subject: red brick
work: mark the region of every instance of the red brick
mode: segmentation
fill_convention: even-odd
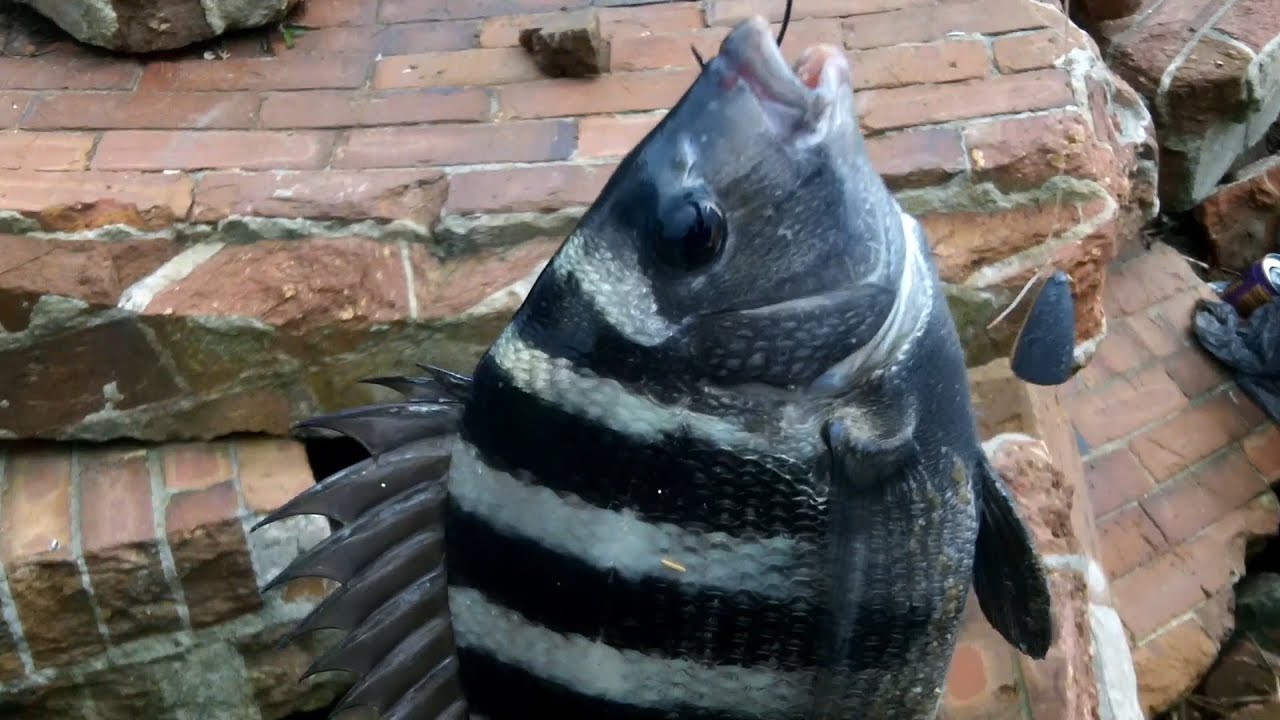
[[[428,169],[341,171],[335,170],[283,172],[204,172],[199,181],[192,216],[194,222],[217,222],[231,215],[271,217],[300,217],[321,220],[363,221],[369,219],[383,221],[408,220],[430,228],[437,219],[447,193],[447,183],[441,171]]]
[[[44,130],[52,129],[216,129],[251,127],[259,102],[257,97],[248,93],[189,94],[185,93],[105,93],[83,94],[62,93],[37,98],[22,124],[24,128]]]
[[[1133,505],[1097,522],[1098,544],[1102,551],[1102,564],[1110,578],[1120,578],[1167,550],[1168,544],[1157,526],[1140,506]]]
[[[901,3],[894,3],[883,12],[852,18],[844,23],[847,47],[862,48],[889,46],[907,43],[919,43],[942,39],[952,33],[992,35],[1046,27],[1046,22],[1029,3],[1013,0],[970,0],[965,2],[951,1],[936,4],[922,3],[920,7],[903,7]]]
[[[1240,451],[1233,448],[1211,460],[1178,480],[1168,483],[1141,501],[1143,507],[1170,543],[1178,544],[1268,490],[1255,469]]]
[[[339,25],[371,25],[377,23],[377,2],[373,0],[307,0],[302,3],[299,12],[289,21],[305,27],[321,27]]]
[[[1081,373],[1084,381],[1089,387],[1095,387],[1112,378],[1132,371],[1144,365],[1154,358],[1152,354],[1140,340],[1127,320],[1122,318],[1109,323],[1108,332],[1091,361]]]
[[[31,93],[9,92],[0,94],[0,129],[6,129],[16,127],[26,111],[33,96]]]
[[[413,90],[382,92],[309,91],[270,94],[263,102],[259,118],[263,128],[333,128],[443,122],[486,121],[490,113],[490,95],[486,89],[472,89]]]
[[[646,115],[618,117],[614,116],[590,116],[580,119],[578,127],[578,145],[577,156],[581,158],[622,157],[631,150],[655,127],[663,116],[655,114]]]
[[[1189,344],[1187,329],[1172,326],[1162,317],[1151,311],[1145,311],[1123,318],[1148,353],[1158,358],[1164,358],[1179,352]]]
[[[593,202],[617,165],[591,165],[557,164],[494,170],[480,170],[453,174],[450,180],[450,190],[446,208],[450,213],[463,214],[499,212],[542,212],[574,206],[586,206]]]
[[[1132,454],[1124,447],[1086,461],[1084,469],[1093,512],[1100,518],[1127,504],[1141,498],[1155,487],[1146,471]]]
[[[829,18],[878,13],[916,5],[926,5],[930,0],[813,0],[809,2],[795,3],[792,9],[794,19],[817,18]],[[785,3],[780,4],[769,0],[708,0],[706,14],[708,25],[732,26],[754,15],[764,16],[772,23],[781,22],[785,9]]]
[[[933,129],[915,130],[867,139],[867,153],[873,165],[892,190],[934,186],[966,171],[967,167],[959,132],[953,129]]]
[[[237,516],[239,499],[233,483],[229,481],[202,490],[180,493],[170,499],[166,512],[166,532],[172,551],[175,568],[181,580],[192,626],[198,630],[261,608],[262,603],[246,540]]]
[[[1259,429],[1252,433],[1243,440],[1242,447],[1249,460],[1261,475],[1264,481],[1271,483],[1280,481],[1280,426],[1270,424],[1265,427]]]
[[[997,38],[991,44],[997,70],[1001,73],[1009,74],[1053,67],[1055,62],[1072,48],[1066,44],[1066,40],[1059,29],[1048,29]]]
[[[1112,580],[1111,588],[1114,605],[1126,627],[1136,641],[1141,641],[1172,620],[1192,610],[1206,599],[1196,576],[1187,572],[1184,563],[1176,553],[1169,553],[1161,556],[1121,578]]]
[[[985,77],[990,74],[990,65],[985,44],[977,40],[948,40],[924,44],[884,47],[853,51],[850,56],[855,89],[892,88],[915,84],[955,82]]]
[[[127,90],[135,87],[141,72],[141,65],[137,62],[116,58],[91,59],[85,58],[70,59],[63,57],[33,58],[0,57],[0,90]]]
[[[1275,8],[1268,0],[1237,0],[1218,20],[1215,29],[1232,37],[1246,45],[1255,53],[1261,53],[1280,33],[1280,23],[1277,19]]]
[[[296,90],[342,88],[356,88],[364,85],[368,72],[369,59],[365,54],[291,53],[276,57],[233,59],[210,61],[199,59],[169,62],[157,62],[147,66],[138,88],[149,91],[198,92],[202,91],[273,90]]]
[[[609,60],[611,72],[628,72],[666,68],[696,68],[697,64],[691,48],[695,48],[705,59],[716,55],[728,29],[719,27],[690,32],[643,35],[627,35],[614,38],[610,41]]]
[[[234,473],[233,466],[228,446],[224,443],[183,443],[166,445],[160,450],[165,487],[172,492],[201,490],[231,479]]]
[[[299,131],[210,130],[206,131],[115,130],[104,133],[91,164],[94,170],[188,170],[237,168],[248,170],[283,169],[313,169],[325,166],[334,138],[329,132]]]
[[[1158,483],[1168,478],[1244,437],[1256,425],[1248,421],[1230,394],[1224,392],[1195,407],[1188,407],[1176,416],[1133,439],[1129,446]]]
[[[121,643],[139,637],[178,630],[182,626],[176,600],[161,563],[153,511],[151,485],[145,449],[82,451],[79,456],[81,531],[85,561],[101,616],[114,642]]]
[[[70,503],[71,460],[69,452],[52,446],[38,446],[32,450],[12,449],[4,469],[6,482],[0,490],[0,522],[5,530],[0,535],[0,559],[6,566],[42,558],[71,560],[71,526]]]
[[[0,133],[0,170],[72,171],[84,169],[96,137],[90,133],[57,133],[16,131]]]
[[[858,95],[858,110],[864,127],[871,131],[881,131],[995,115],[1028,112],[1064,107],[1074,102],[1069,75],[1061,70],[1047,70],[987,79],[946,84],[869,90]]]
[[[378,19],[385,23],[398,23],[425,20],[457,20],[497,16],[559,11],[588,6],[588,0],[441,0],[425,3],[420,0],[383,0]]]
[[[593,79],[555,79],[524,83],[497,88],[500,118],[536,118],[645,111],[669,108],[685,93],[697,75],[691,70],[655,71],[606,75]]]
[[[1199,346],[1195,345],[1179,351],[1165,359],[1165,369],[1188,398],[1194,398],[1221,387],[1231,380],[1218,362]]]
[[[1144,717],[1161,717],[1164,710],[1178,704],[1205,670],[1212,666],[1219,653],[1219,642],[1210,637],[1194,617],[1187,617],[1161,632],[1133,650],[1132,656],[1137,682],[1138,698]]]
[[[1188,402],[1162,368],[1156,367],[1123,379],[1101,391],[1088,392],[1070,399],[1070,414],[1079,433],[1091,447],[1097,447],[1123,437],[1168,416],[1186,406]]]
[[[251,512],[265,514],[275,510],[301,492],[314,484],[315,480],[303,445],[292,440],[269,438],[238,439],[234,445],[240,482],[246,505]]]
[[[1200,282],[1186,261],[1181,258],[1176,251],[1161,243],[1153,246],[1152,250],[1108,271],[1105,291],[1108,314],[1128,315],[1151,307]]]
[[[44,445],[11,450],[4,468],[4,485],[0,499],[0,557],[4,562],[10,592],[28,645],[39,669],[74,664],[101,653],[105,648],[79,569],[72,556],[71,489],[71,453],[65,448]]]
[[[373,84],[379,89],[422,87],[456,87],[501,85],[545,78],[528,53],[520,48],[478,48],[448,52],[435,52],[385,57],[378,62],[375,70]]]
[[[381,168],[565,160],[571,156],[576,146],[576,128],[571,121],[518,121],[489,124],[437,125],[359,129],[350,131],[345,142],[336,149],[333,164],[334,168]]]
[[[697,3],[687,2],[678,2],[667,4],[601,8],[597,11],[601,33],[610,38],[626,35],[647,35],[695,30],[704,26],[704,15]]]
[[[410,261],[416,281],[414,289],[420,311],[419,319],[426,321],[455,317],[487,298],[527,276],[551,257],[563,242],[561,237],[532,239],[515,245],[481,250],[442,263],[428,246],[420,244],[411,248]]]
[[[1038,189],[1058,176],[1097,178],[1100,165],[1110,161],[1110,151],[1090,140],[1091,133],[1086,119],[1074,109],[1013,118],[1005,118],[972,124],[965,128],[965,144],[973,164],[972,182],[991,182],[1005,192],[1018,192]]]
[[[188,177],[176,174],[109,173],[104,172],[62,173],[34,172],[0,172],[0,207],[21,213],[37,214],[43,211],[98,204],[106,201],[137,210],[139,214],[162,221],[184,218],[191,205],[192,182]]]
[[[154,541],[156,537],[152,507],[150,478],[144,449],[106,450],[80,453],[79,460],[82,548],[87,555],[101,552],[120,546]]]
[[[479,21],[443,21],[435,22],[406,23],[379,27],[377,49],[384,55],[398,55],[468,49],[477,46],[481,26]]]
[[[379,52],[386,37],[380,26],[333,26],[312,28],[292,33],[287,37],[282,33],[272,33],[269,39],[271,53],[278,56],[287,53],[320,54],[347,53],[363,53],[373,56]]]

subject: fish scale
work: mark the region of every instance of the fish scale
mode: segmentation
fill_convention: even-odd
[[[473,714],[493,720],[554,716],[560,720],[934,720],[970,584],[984,615],[1005,639],[1030,657],[1044,657],[1052,637],[1049,586],[1030,534],[978,441],[962,352],[923,230],[899,205],[870,165],[856,120],[847,57],[841,48],[821,46],[805,51],[797,74],[788,68],[760,17],[736,25],[686,93],[622,162],[535,282],[521,308],[468,375],[425,366],[426,376],[375,378],[406,399],[311,419],[303,428],[336,431],[359,440],[372,457],[319,482],[262,521],[306,513],[324,514],[340,526],[267,585],[318,574],[341,584],[295,631],[335,626],[346,634],[310,671],[346,670],[358,679],[335,711],[368,704],[385,720],[436,720]]]

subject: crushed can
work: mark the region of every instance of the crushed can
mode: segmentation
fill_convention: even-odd
[[[1252,264],[1239,278],[1229,284],[1222,293],[1223,299],[1234,307],[1242,318],[1247,317],[1258,308],[1280,295],[1280,253],[1271,253]]]

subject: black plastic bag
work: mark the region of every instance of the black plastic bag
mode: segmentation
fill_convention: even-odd
[[[1225,302],[1202,301],[1196,309],[1194,321],[1195,336],[1207,352],[1233,371],[1235,379],[1243,391],[1275,421],[1280,423],[1280,301],[1273,300],[1258,308],[1246,319],[1242,320],[1234,307]]]

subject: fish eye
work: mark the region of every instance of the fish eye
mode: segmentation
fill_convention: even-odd
[[[661,220],[661,230],[656,242],[655,253],[658,259],[667,266],[684,271],[696,270],[710,264],[719,256],[723,248],[727,229],[723,215],[712,203],[699,199],[691,199],[676,204],[665,212]]]

